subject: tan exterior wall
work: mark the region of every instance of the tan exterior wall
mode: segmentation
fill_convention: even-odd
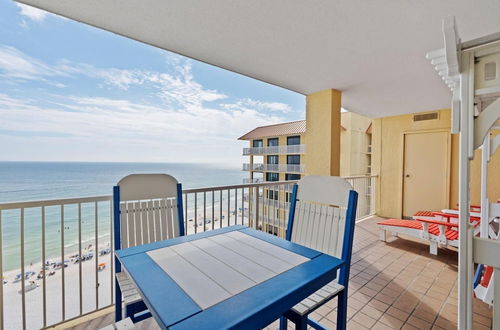
[[[341,123],[343,128],[341,132],[341,143],[340,172],[340,176],[350,176],[365,175],[369,174],[368,167],[371,162],[371,156],[368,152],[368,147],[371,142],[371,137],[366,132],[372,121],[371,119],[351,112],[343,112],[341,115]]]
[[[333,175],[340,176],[340,122],[341,92],[331,89],[308,95],[306,101],[306,127],[307,145],[305,161],[306,169],[306,175],[324,175],[328,176]]]
[[[413,122],[413,114],[374,119],[372,129],[373,133],[372,138],[373,153],[372,166],[372,173],[379,175],[379,179],[376,191],[376,212],[379,216],[400,218],[402,214],[403,172],[404,133],[423,131],[429,131],[450,130],[450,109],[438,110],[440,119],[417,122]],[[451,135],[449,176],[449,207],[456,207],[458,194],[458,135]],[[500,151],[491,158],[488,168],[488,192],[490,201],[500,199]],[[471,163],[471,203],[478,204],[480,199],[480,177],[481,151],[477,149],[474,159]]]

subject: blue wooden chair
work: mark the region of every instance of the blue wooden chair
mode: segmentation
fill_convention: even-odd
[[[310,318],[309,314],[333,298],[338,296],[337,321],[337,329],[346,329],[347,313],[348,286],[358,194],[345,179],[338,177],[306,176],[293,186],[287,230],[287,240],[297,243],[342,259],[344,264],[339,271],[337,278],[295,306],[280,318],[280,329],[287,329],[287,319],[295,323],[297,328],[306,329],[308,325],[316,329],[326,329],[322,325]]]
[[[113,210],[114,222],[115,250],[122,249],[172,238],[184,235],[183,205],[182,198],[182,186],[174,177],[164,174],[132,174],[121,179],[113,189]],[[134,323],[151,316],[136,289],[126,273],[121,271],[121,264],[115,256],[116,277],[115,284],[115,318],[118,323],[123,317],[123,305],[125,309],[125,318],[129,317]]]

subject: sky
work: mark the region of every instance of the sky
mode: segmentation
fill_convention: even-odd
[[[242,165],[242,149],[248,142],[237,141],[238,137],[255,127],[305,118],[305,96],[190,59],[24,5],[8,0],[0,0],[0,161],[102,161],[125,162],[180,162],[222,164],[232,167]]]

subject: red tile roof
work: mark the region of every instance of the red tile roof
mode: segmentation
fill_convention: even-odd
[[[258,127],[252,130],[239,138],[239,140],[250,140],[258,138],[278,136],[298,134],[306,133],[306,120],[297,121],[291,122],[272,125]]]

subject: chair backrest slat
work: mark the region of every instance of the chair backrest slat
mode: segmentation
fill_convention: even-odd
[[[176,221],[171,219],[175,219],[173,214],[177,210],[173,210],[172,200],[166,200],[166,210],[165,208],[166,215],[167,235],[167,239],[174,237],[174,232],[176,232],[176,228],[174,226],[174,222]]]
[[[168,231],[169,233],[168,225],[169,221],[167,219],[167,200],[163,199],[159,201],[160,207],[160,211],[159,209],[160,214],[161,232],[161,239],[167,239],[168,237]]]
[[[129,227],[127,214],[126,211],[126,205],[122,204],[120,204],[120,212],[122,216],[126,217],[127,220],[121,224],[120,228],[122,243],[122,248],[125,248],[129,247],[129,234],[128,236],[129,231],[128,227]]]
[[[165,174],[134,174],[121,179],[116,188],[119,196],[120,210],[119,214],[115,215],[115,226],[119,226],[120,240],[120,248],[126,248],[149,243],[165,239],[177,237],[181,235],[181,223],[183,223],[183,218],[179,219],[180,212],[179,211],[182,207],[182,188],[173,177]]]
[[[153,242],[161,240],[161,228],[159,212],[159,208],[160,208],[158,200],[154,200],[153,202],[152,200],[153,208],[153,213],[152,211],[153,217],[153,227],[154,225],[153,234]]]

